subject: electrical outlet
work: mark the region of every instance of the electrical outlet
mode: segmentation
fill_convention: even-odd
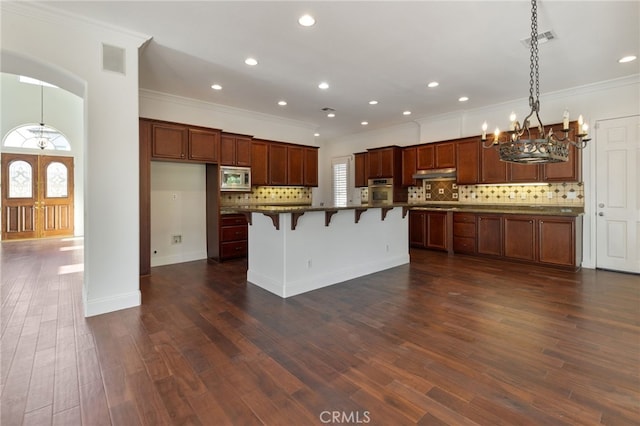
[[[552,199],[553,197],[553,192],[549,191],[547,193],[547,197],[548,199]]]
[[[173,235],[172,238],[172,244],[180,244],[182,240],[182,236],[180,235]]]
[[[509,198],[511,199],[515,199],[516,197],[516,196],[515,192],[510,192],[509,194]]]
[[[567,193],[567,199],[576,199],[577,197],[577,196],[576,192],[572,191],[571,191]]]
[[[521,200],[525,200],[527,197],[526,192],[525,194],[524,192],[520,194],[520,198]]]

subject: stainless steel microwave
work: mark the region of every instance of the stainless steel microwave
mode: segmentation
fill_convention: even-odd
[[[248,167],[242,167],[220,166],[220,191],[251,191],[251,169]]]

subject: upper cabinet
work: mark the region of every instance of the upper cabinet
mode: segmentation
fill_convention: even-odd
[[[284,144],[271,143],[269,149],[269,185],[288,185],[287,173],[288,171],[287,162],[287,146]]]
[[[408,147],[403,149],[402,154],[402,186],[413,186],[417,184],[417,183],[413,176],[416,172],[417,168],[417,161],[416,157],[417,153],[417,147]]]
[[[218,130],[152,120],[141,119],[141,122],[146,122],[150,124],[151,130],[151,159],[156,160],[185,161],[208,163],[214,163],[218,162],[218,153],[220,137],[220,131]]]
[[[435,168],[435,150],[433,144],[429,144],[425,145],[417,146],[417,170],[424,170],[431,169]]]
[[[394,184],[400,185],[402,178],[401,174],[402,170],[402,151],[400,147],[396,146],[390,146],[392,147],[378,148],[368,150],[368,161],[369,169],[368,178],[394,178]]]
[[[366,187],[368,184],[368,178],[369,174],[368,169],[368,152],[363,152],[354,154],[355,174],[355,187]]]
[[[582,150],[576,148],[572,144],[569,148],[569,160],[566,162],[545,164],[541,166],[542,168],[542,181],[547,182],[577,182],[581,181],[581,162]]]
[[[304,148],[300,146],[287,146],[287,185],[302,186],[304,182]]]
[[[444,142],[432,143],[416,146],[416,164],[417,170],[424,170],[456,167],[456,143],[452,141],[450,142]]]
[[[479,180],[480,146],[479,138],[466,138],[457,142],[456,157],[456,166],[457,184],[477,184]]]
[[[314,147],[304,147],[304,180],[303,184],[307,187],[318,187],[318,148]]]
[[[251,143],[252,152],[251,153],[251,178],[253,186],[263,186],[269,184],[269,141],[257,140],[253,139]]]
[[[251,167],[251,154],[252,150],[251,137],[249,136],[226,133],[222,133],[220,139],[220,165]]]
[[[499,153],[495,148],[492,147],[487,149],[481,147],[480,162],[480,176],[479,183],[484,184],[488,184],[507,183],[507,163],[500,160]]]

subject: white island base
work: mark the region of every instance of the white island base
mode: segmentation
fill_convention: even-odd
[[[390,268],[409,263],[408,228],[406,210],[399,206],[392,208],[370,207],[340,209],[336,210],[324,209],[290,212],[264,212],[252,210],[248,239],[248,264],[247,281],[284,298],[296,295]]]

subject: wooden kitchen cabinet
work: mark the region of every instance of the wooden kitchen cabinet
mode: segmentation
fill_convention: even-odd
[[[570,144],[569,151],[569,157],[568,162],[552,163],[541,165],[543,175],[541,179],[545,182],[579,182],[581,179],[581,170],[582,150],[578,149],[574,146]],[[570,136],[573,137],[573,132],[570,132]]]
[[[220,165],[251,167],[251,154],[252,150],[251,137],[249,136],[226,133],[222,133],[220,139]]]
[[[480,160],[480,178],[479,183],[483,184],[502,183],[507,183],[507,163],[500,160],[498,150],[493,147],[487,149],[483,148],[481,149]]]
[[[369,174],[368,169],[368,152],[363,152],[354,154],[355,182],[355,187],[368,187],[368,178]]]
[[[424,145],[417,146],[416,160],[417,158],[417,170],[426,170],[435,168],[435,151],[434,144],[428,144]]]
[[[402,178],[401,174],[402,170],[402,155],[401,148],[393,145],[392,147],[378,148],[368,150],[368,164],[369,178],[394,178],[394,185],[400,186]]]
[[[477,214],[477,253],[485,255],[502,256],[503,252],[502,247],[503,234],[502,227],[502,216],[495,214]]]
[[[409,211],[409,242],[411,247],[448,251],[447,217],[447,212],[421,211]]]
[[[456,161],[457,177],[456,182],[459,184],[477,184],[479,180],[480,146],[480,142],[479,138],[467,138],[467,139],[458,140],[456,150]]]
[[[221,215],[220,224],[220,260],[226,260],[234,258],[246,257],[248,250],[248,228],[245,216],[241,214],[228,214]]]
[[[269,141],[257,140],[253,139],[251,145],[252,150],[251,155],[251,170],[252,186],[263,186],[269,184]]]
[[[446,168],[452,168],[456,166],[456,142],[444,142],[434,144],[435,148],[435,169]]]
[[[213,131],[190,128],[188,131],[188,159],[203,162],[214,163],[218,163],[218,156],[220,135],[220,131]]]
[[[417,158],[416,159],[417,151],[417,147],[407,147],[402,150],[402,186],[413,186],[417,185],[417,183],[413,176],[416,172]]]
[[[288,169],[287,160],[287,146],[283,144],[271,143],[269,149],[269,185],[288,185],[287,173]]]
[[[548,216],[544,217],[539,217],[537,223],[538,236],[537,257],[539,263],[553,266],[566,267],[570,269],[577,269],[580,265],[582,257],[581,246],[582,237],[581,233],[582,227],[582,217],[565,217]]]
[[[218,163],[218,148],[220,137],[220,131],[215,129],[200,128],[177,123],[173,123],[142,119],[139,121],[147,123],[151,126],[151,160],[185,161],[203,163]]]
[[[476,254],[476,237],[477,233],[476,226],[476,215],[473,213],[456,213],[453,214],[453,249],[455,253]]]
[[[304,148],[300,146],[286,146],[287,156],[287,185],[300,186],[304,185]]]
[[[519,215],[505,215],[503,224],[504,240],[504,257],[519,260],[536,261],[536,229],[535,218],[529,216]]]
[[[318,148],[314,147],[304,147],[304,186],[309,187],[318,187]]]

